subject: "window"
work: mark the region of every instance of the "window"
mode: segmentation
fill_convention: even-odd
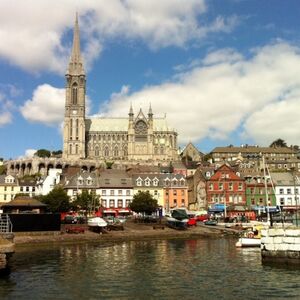
[[[118,195],[122,195],[122,190],[118,190]]]
[[[223,190],[223,183],[219,183],[219,190]]]
[[[238,188],[238,189],[240,192],[243,188],[243,184],[241,183],[239,183]]]
[[[173,190],[173,195],[176,196],[177,196],[177,190]]]
[[[213,184],[211,182],[209,185],[209,190],[212,191],[213,189]]]
[[[184,196],[185,195],[185,191],[183,190],[181,190],[181,195]]]
[[[156,190],[154,190],[154,195],[157,196],[158,195],[158,191]]]
[[[4,190],[5,191],[7,191],[7,187],[5,185]]]
[[[112,199],[110,199],[109,202],[109,207],[112,208],[116,205],[114,205],[114,200]]]
[[[137,186],[142,186],[142,180],[141,179],[138,179],[136,180]]]
[[[282,188],[279,189],[279,194],[284,194],[284,189]]]
[[[287,194],[291,194],[291,188],[287,188]]]
[[[183,199],[181,199],[181,206],[185,206],[185,200]]]
[[[130,200],[128,199],[126,199],[126,207],[128,207],[130,203]]]
[[[231,181],[229,184],[229,190],[232,191],[233,189],[233,183]]]
[[[126,190],[126,196],[130,196],[130,190]]]
[[[72,87],[72,91],[71,96],[72,104],[75,105],[77,104],[78,88],[77,83],[74,83]]]
[[[123,203],[122,199],[118,199],[118,208],[122,208],[123,204]]]
[[[26,192],[29,192],[29,187],[27,185],[26,190]]]
[[[175,206],[176,204],[177,206],[177,199],[175,199],[173,201]]]
[[[114,194],[114,190],[110,190],[110,195],[113,196]]]
[[[106,196],[106,190],[102,190],[102,195],[105,196]]]
[[[280,205],[284,205],[284,198],[280,198]]]
[[[150,186],[150,179],[148,177],[145,181],[145,185],[148,186]]]

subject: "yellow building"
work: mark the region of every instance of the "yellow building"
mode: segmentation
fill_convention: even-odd
[[[141,191],[142,192],[146,192],[148,191],[153,197],[153,198],[157,200],[159,206],[164,207],[164,198],[163,187],[163,183],[160,177],[162,175],[160,174],[152,174],[148,173],[150,174],[134,174],[133,177],[133,193],[134,195]]]
[[[14,199],[15,195],[19,193],[20,193],[20,188],[18,184],[17,178],[11,175],[0,175],[0,204],[9,202]]]

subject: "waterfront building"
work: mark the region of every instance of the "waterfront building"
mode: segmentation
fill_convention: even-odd
[[[166,116],[159,118],[154,116],[150,105],[147,115],[141,109],[135,116],[132,106],[129,109],[128,117],[117,118],[115,117],[90,117],[86,116],[86,103],[85,99],[86,85],[86,76],[80,49],[80,43],[78,19],[76,18],[72,52],[66,74],[66,89],[65,112],[63,136],[63,158],[74,161],[82,159],[88,159],[104,161],[138,161],[136,162],[149,161],[157,162],[164,161],[171,161],[178,160],[177,135],[176,131],[168,126]]]
[[[245,206],[246,204],[245,190],[246,190],[245,182],[244,178],[241,178],[239,173],[229,166],[225,164],[218,168],[215,172],[207,181],[206,185],[207,191],[207,203],[209,206],[213,206],[216,204],[222,204],[227,207],[229,205],[234,206],[236,205],[241,206]]]
[[[164,210],[168,212],[170,209],[179,208],[181,207],[188,208],[189,203],[188,200],[188,189],[187,182],[185,176],[184,176],[180,174],[162,174],[161,179],[163,183],[164,189]]]
[[[270,174],[275,187],[276,203],[277,206],[281,206],[285,210],[296,210],[300,205],[299,197],[300,187],[300,180],[299,176],[290,172],[275,172]]]
[[[31,177],[26,178],[19,178],[18,180],[20,191],[20,193],[30,197],[34,197],[34,196],[38,195],[37,182],[35,178],[29,178]]]
[[[186,178],[188,189],[188,205],[189,209],[194,210],[203,210],[207,209],[206,187],[206,178],[205,176],[200,168],[198,168],[193,175],[187,176]]]
[[[105,212],[106,209],[117,211],[123,209],[128,209],[129,204],[132,200],[133,194],[133,190],[132,179],[125,171],[119,170],[105,170],[98,175],[97,173],[93,172],[82,171],[72,176],[66,180],[64,187],[67,193],[71,200],[75,200],[76,196],[80,194],[84,191],[88,191],[89,193],[93,193],[99,197],[100,203]]]
[[[42,195],[46,195],[53,190],[54,187],[60,182],[61,178],[62,171],[61,169],[57,169],[53,168],[55,169],[49,169],[48,176],[44,176],[37,180],[37,194]]]
[[[275,206],[276,204],[276,199],[275,192],[273,188],[272,183],[269,177],[265,178],[262,175],[258,174],[254,176],[252,176],[246,177],[245,184],[246,182],[246,203],[248,208],[260,206]],[[266,187],[267,185],[267,189],[266,191]],[[266,184],[265,182],[266,179]]]
[[[132,178],[133,184],[134,190],[133,188],[133,193],[136,194],[139,192],[149,192],[152,197],[157,200],[158,205],[164,208],[164,204],[163,189],[164,188],[163,183],[161,176],[163,174],[157,173],[139,173],[137,174],[133,174]]]
[[[180,154],[180,155],[184,161],[188,162],[189,161],[199,162],[203,161],[204,155],[204,153],[200,152],[195,145],[190,142],[184,147],[184,148]]]
[[[14,199],[15,195],[19,193],[20,193],[20,188],[19,186],[17,177],[10,175],[0,175],[0,204],[9,202]]]

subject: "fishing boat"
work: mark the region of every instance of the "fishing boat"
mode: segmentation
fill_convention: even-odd
[[[88,226],[94,228],[103,228],[107,226],[107,222],[103,219],[99,217],[96,217],[88,219]]]

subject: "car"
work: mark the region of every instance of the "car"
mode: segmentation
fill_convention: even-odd
[[[209,216],[206,214],[201,214],[203,215],[198,215],[196,216],[197,220],[197,221],[202,222],[204,222],[209,219]]]
[[[71,215],[66,215],[62,221],[62,223],[67,224],[76,224],[77,222],[77,218],[75,216]]]
[[[193,215],[188,215],[189,217],[187,224],[189,226],[196,226],[197,224],[197,218]]]

